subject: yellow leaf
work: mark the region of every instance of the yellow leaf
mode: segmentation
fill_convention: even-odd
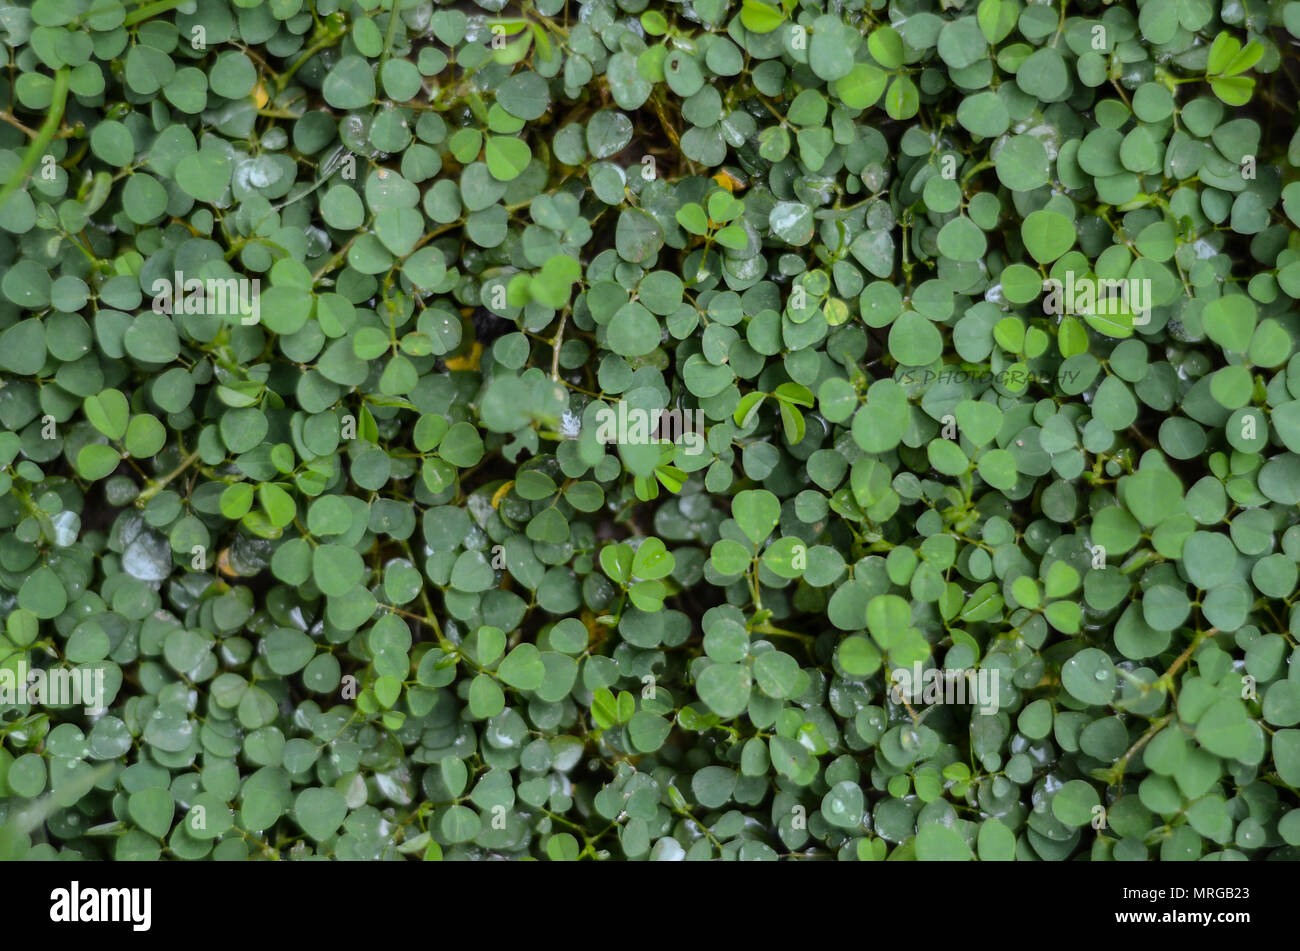
[[[715,182],[730,193],[738,190],[742,190],[747,187],[747,183],[743,180],[738,178],[725,169],[721,169],[713,178]]]
[[[514,480],[510,480],[503,484],[494,494],[491,500],[492,509],[498,509],[501,500],[515,484]]]
[[[446,366],[452,370],[478,370],[483,349],[481,344],[475,341],[471,351],[466,355],[446,360]]]

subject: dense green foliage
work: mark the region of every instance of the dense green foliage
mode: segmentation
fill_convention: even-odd
[[[1299,2],[928,0],[524,0],[443,5],[425,0],[0,0],[0,480],[0,856],[116,858],[551,858],[1292,859],[1300,857],[1300,611],[1300,269]],[[106,711],[16,689],[28,670],[102,672]],[[978,703],[889,690],[914,665],[973,671]],[[1116,303],[1092,295],[1109,281],[1128,295]]]

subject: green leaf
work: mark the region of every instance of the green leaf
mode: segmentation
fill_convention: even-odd
[[[1026,248],[1035,260],[1041,263],[1051,263],[1068,251],[1075,241],[1075,231],[1073,223],[1065,216],[1057,212],[1044,209],[1032,212],[1026,216],[1021,227],[1021,233]]]
[[[425,229],[424,219],[418,210],[407,208],[393,208],[376,215],[374,226],[374,232],[386,248],[398,257],[404,257],[414,250]]]
[[[714,664],[704,670],[695,685],[700,697],[720,718],[731,719],[743,712],[748,704],[752,683],[749,671],[742,664]]]
[[[1104,705],[1110,703],[1115,691],[1117,678],[1114,666],[1109,657],[1102,651],[1095,648],[1084,648],[1066,661],[1061,670],[1061,683],[1070,696],[1083,703],[1091,705]]]
[[[126,398],[119,390],[107,389],[96,395],[86,397],[82,404],[87,420],[100,432],[111,440],[120,440],[125,435],[130,415],[130,410]]]
[[[508,685],[521,690],[536,690],[544,681],[546,672],[539,652],[534,645],[525,643],[519,645],[510,652],[501,663],[498,673],[502,680]]]
[[[600,560],[602,568],[611,579],[620,583],[627,583],[632,577],[634,554],[633,549],[624,542],[612,545],[608,545],[601,549]]]
[[[33,571],[22,583],[18,590],[17,601],[19,607],[30,612],[40,619],[50,619],[62,614],[68,603],[68,593],[60,577],[49,566],[42,566]]]
[[[348,55],[339,59],[325,78],[322,88],[322,93],[327,103],[334,108],[343,110],[364,108],[376,98],[376,87],[374,74],[369,63],[362,56]]]
[[[1079,827],[1089,824],[1095,817],[1094,810],[1100,807],[1100,798],[1096,789],[1085,781],[1076,779],[1065,783],[1056,793],[1052,800],[1052,811],[1054,816],[1066,826]]]
[[[359,553],[348,547],[336,544],[324,544],[316,548],[313,554],[313,578],[323,594],[337,596],[345,594],[362,581],[364,573],[364,564]]]
[[[943,348],[942,337],[934,323],[914,311],[906,311],[892,324],[889,335],[889,353],[898,363],[908,366],[925,366],[939,358]]]
[[[741,21],[745,28],[756,33],[769,33],[777,28],[784,20],[784,16],[780,10],[762,0],[743,0],[741,12]]]
[[[627,261],[635,263],[649,262],[656,255],[664,240],[662,228],[654,218],[639,209],[624,209],[619,215],[615,235],[615,243],[619,255]]]
[[[775,496],[765,490],[744,490],[736,495],[732,503],[732,514],[741,530],[754,546],[759,546],[775,528],[780,517],[780,505]]]
[[[922,861],[968,861],[974,858],[970,848],[960,834],[954,828],[935,822],[920,826],[916,838],[916,857]]]
[[[633,747],[640,753],[652,753],[661,748],[671,730],[671,723],[662,717],[648,711],[642,710],[633,715],[628,724],[628,731]]]
[[[319,842],[327,839],[333,835],[342,823],[348,812],[347,802],[342,794],[332,787],[307,787],[297,794],[293,808],[293,815],[300,828],[311,838]]]
[[[949,222],[940,231],[937,237],[937,241],[940,252],[950,259],[960,262],[972,262],[982,259],[988,245],[984,234],[969,218],[958,217]]]
[[[644,540],[636,550],[632,563],[632,575],[642,579],[653,580],[667,577],[675,568],[675,560],[672,554],[667,551],[665,545],[660,539],[651,537]]]
[[[875,595],[866,605],[865,624],[872,637],[881,648],[887,651],[900,642],[910,625],[912,610],[908,602],[895,594]]]
[[[1243,352],[1249,347],[1250,339],[1256,327],[1257,313],[1255,303],[1245,294],[1230,294],[1215,299],[1206,304],[1202,315],[1202,319],[1206,334],[1212,340],[1228,350]]]
[[[1225,698],[1217,701],[1206,710],[1197,721],[1195,735],[1197,742],[1211,753],[1228,758],[1250,762],[1254,761],[1253,753],[1257,747],[1262,748],[1262,734],[1259,724],[1248,716],[1245,705],[1239,700],[1232,698]]]
[[[171,794],[166,788],[156,787],[146,787],[131,794],[127,802],[127,812],[133,823],[143,831],[159,839],[164,838],[171,829],[175,810],[175,805]]]
[[[77,454],[76,469],[81,477],[91,481],[97,481],[105,478],[114,472],[122,460],[122,453],[109,446],[92,443],[81,448]]]
[[[521,175],[528,166],[532,156],[527,143],[520,139],[506,136],[489,136],[485,146],[485,160],[493,177],[500,181],[510,181]]]

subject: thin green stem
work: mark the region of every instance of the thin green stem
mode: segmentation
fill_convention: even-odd
[[[781,636],[799,639],[805,643],[810,644],[815,643],[815,638],[809,634],[792,631],[765,623],[757,625],[752,628],[752,632],[766,634],[772,636]]]
[[[177,468],[160,479],[152,482],[143,490],[137,498],[137,503],[146,503],[160,492],[172,481],[189,468],[199,457],[200,453],[196,450],[183,459]]]
[[[298,69],[320,51],[336,44],[346,33],[346,28],[338,25],[328,24],[317,28],[314,41],[307,48],[290,66],[285,72],[276,78],[276,85],[277,91],[282,92]]]
[[[389,58],[395,37],[397,24],[401,21],[399,9],[403,0],[392,0],[392,6],[387,27],[384,44],[379,63],[380,71]]]
[[[70,70],[66,67],[55,71],[50,105],[45,121],[24,155],[19,167],[0,191],[0,209],[2,209],[11,195],[22,186],[52,140],[63,119],[70,82]]]
[[[181,5],[187,0],[156,0],[156,2],[142,6],[127,14],[123,22],[128,27],[162,13],[167,12]]]

